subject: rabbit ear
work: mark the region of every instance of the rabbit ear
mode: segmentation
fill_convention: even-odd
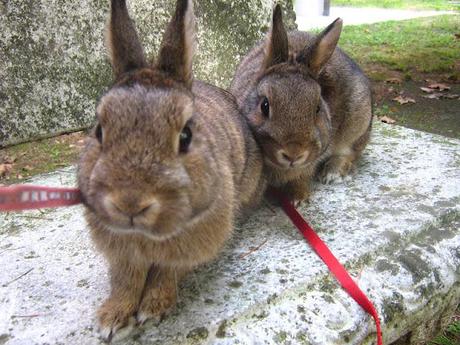
[[[276,64],[282,63],[288,61],[289,54],[288,41],[287,33],[284,26],[282,18],[282,11],[281,7],[278,3],[274,8],[273,15],[272,27],[269,34],[266,49],[266,54],[264,62],[264,67],[268,68]]]
[[[147,66],[143,49],[141,45],[133,22],[129,16],[126,4],[126,0],[111,0],[111,14],[108,27],[107,43],[109,48],[111,61],[115,76],[118,77],[123,73],[139,68]]]
[[[297,60],[300,63],[306,64],[309,70],[314,76],[318,76],[324,66],[328,61],[332,55],[337,45],[341,33],[343,20],[338,18],[318,35],[312,45],[307,47],[298,55]]]
[[[193,0],[177,0],[175,13],[168,26],[164,35],[159,54],[157,65],[159,69],[168,74],[173,78],[181,82],[185,83],[187,87],[191,87],[192,79],[192,62],[194,53],[195,39],[195,19],[193,9]]]

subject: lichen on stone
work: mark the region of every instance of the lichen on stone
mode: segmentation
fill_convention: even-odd
[[[2,25],[0,32],[0,115],[0,147],[61,133],[87,128],[94,123],[95,104],[100,96],[111,84],[112,78],[104,42],[105,25],[110,1],[85,1],[75,2],[59,0],[10,0],[0,2],[0,21]],[[199,0],[195,5],[197,20],[197,52],[194,62],[194,74],[198,78],[222,87],[228,86],[241,56],[258,40],[263,36],[268,27],[274,0],[261,0],[255,1],[231,0],[209,1]],[[153,59],[160,45],[165,27],[171,17],[175,0],[148,1],[128,1],[129,9],[138,29],[140,38],[148,55]],[[284,8],[287,26],[293,29],[295,16],[292,8],[292,0],[283,0],[282,4]]]

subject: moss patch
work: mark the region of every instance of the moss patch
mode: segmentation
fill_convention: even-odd
[[[219,338],[225,338],[226,336],[227,320],[223,320],[219,325],[218,329],[216,333],[216,337]]]
[[[189,332],[186,337],[188,339],[195,340],[197,341],[206,339],[208,337],[209,333],[208,329],[205,327],[198,327]]]

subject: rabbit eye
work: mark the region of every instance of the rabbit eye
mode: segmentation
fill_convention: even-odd
[[[187,152],[192,139],[192,132],[189,126],[187,124],[182,131],[179,138],[180,142],[180,146],[179,149],[180,153],[185,153]]]
[[[102,144],[103,134],[102,128],[100,124],[99,123],[96,127],[95,131],[95,135],[100,144]]]
[[[264,116],[268,118],[269,116],[269,112],[270,108],[269,106],[269,102],[267,98],[268,97],[264,97],[264,98],[261,104],[261,110]]]

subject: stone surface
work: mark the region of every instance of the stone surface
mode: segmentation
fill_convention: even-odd
[[[374,303],[382,319],[385,345],[406,336],[407,344],[417,344],[431,335],[430,330],[438,330],[444,316],[451,314],[460,301],[460,168],[460,141],[393,126],[376,123],[372,142],[361,161],[358,173],[353,180],[344,184],[331,186],[317,185],[312,202],[300,210]],[[126,344],[331,344],[375,344],[375,329],[372,320],[338,285],[282,212],[264,207],[236,230],[233,238],[218,260],[198,269],[183,282],[177,309],[158,326],[148,323],[122,342]],[[107,295],[109,287],[106,267],[100,255],[94,251],[81,216],[81,206],[63,209],[0,215],[0,344],[99,344],[95,323],[95,310]],[[74,184],[74,168],[36,178],[30,182],[57,186]]]
[[[111,82],[111,73],[103,41],[104,29],[110,0],[65,1],[61,0],[1,0],[0,5],[0,101],[0,147],[14,143],[87,127],[93,122],[95,101]],[[195,69],[197,77],[220,86],[228,86],[239,59],[261,37],[268,27],[274,0],[216,0],[210,1],[200,0],[195,3],[198,31],[198,42]],[[149,0],[128,1],[132,16],[135,20],[148,55],[152,56],[158,49],[164,29],[171,16],[175,0],[150,1]],[[292,0],[282,0],[288,26],[294,28],[295,15],[292,9]]]

